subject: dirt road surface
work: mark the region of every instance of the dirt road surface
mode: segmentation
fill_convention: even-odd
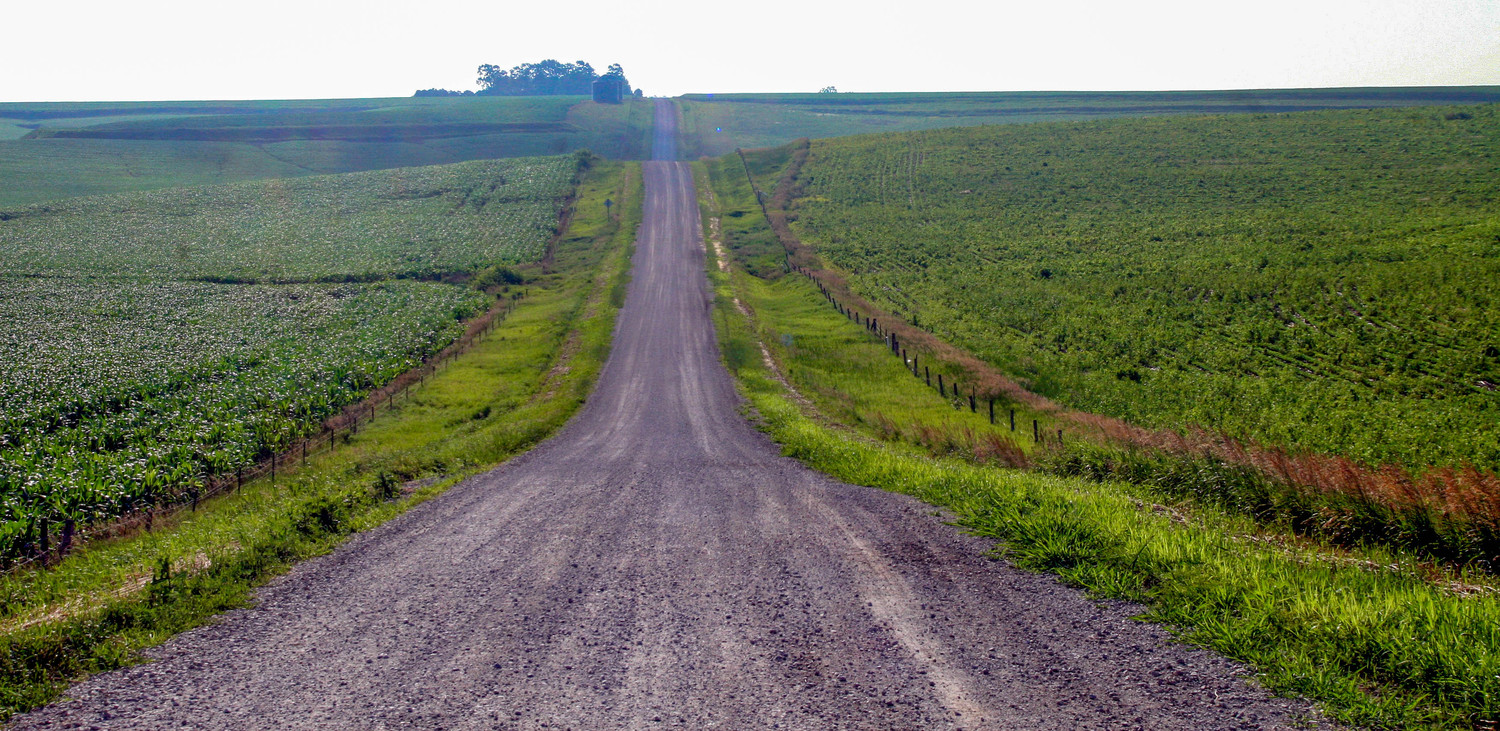
[[[1130,620],[1131,607],[1101,605],[1051,580],[984,557],[990,545],[960,533],[920,503],[898,495],[836,483],[789,460],[739,415],[733,385],[717,358],[691,174],[683,162],[646,163],[646,213],[612,356],[590,402],[563,432],[537,449],[351,541],[329,556],[304,563],[260,592],[260,603],[149,651],[155,661],[75,685],[67,700],[15,720],[16,728],[213,729],[373,728],[472,729],[1239,729],[1284,727],[1307,712],[1306,704],[1273,698],[1248,684],[1246,672],[1220,657],[1172,644],[1166,631]],[[671,115],[662,122],[657,149],[671,151]]]

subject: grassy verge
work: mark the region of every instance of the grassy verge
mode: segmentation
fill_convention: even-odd
[[[719,331],[727,361],[762,426],[792,457],[846,482],[903,492],[953,511],[963,527],[998,541],[998,552],[1022,567],[1050,572],[1098,596],[1138,601],[1149,609],[1143,618],[1177,628],[1183,640],[1251,664],[1272,691],[1313,697],[1337,721],[1379,728],[1493,728],[1500,717],[1500,602],[1493,593],[1434,582],[1410,558],[1376,548],[1344,552],[1289,537],[1208,502],[1169,499],[1149,485],[1096,481],[975,464],[973,453],[944,457],[883,425],[892,420],[952,432],[989,430],[987,415],[958,410],[904,370],[877,340],[830,308],[813,285],[801,277],[760,278],[714,268]],[[723,200],[705,200],[705,216],[746,208],[731,184],[714,190]],[[759,211],[709,222],[727,241]],[[763,344],[775,365],[733,353],[756,352]],[[714,172],[699,163],[700,183]]]
[[[610,340],[639,214],[640,178],[638,165],[610,163],[596,166],[582,182],[570,228],[557,243],[549,267],[526,284],[527,295],[499,327],[419,388],[405,404],[376,420],[341,447],[274,481],[259,480],[147,534],[91,546],[51,569],[0,578],[0,718],[51,701],[74,680],[137,661],[139,650],[212,620],[214,614],[250,603],[253,589],[300,560],[329,551],[347,535],[378,525],[462,479],[532,446],[558,429],[583,403],[608,355]],[[606,214],[605,197],[618,203]]]

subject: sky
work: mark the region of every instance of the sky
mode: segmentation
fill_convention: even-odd
[[[1156,90],[1418,85],[1500,85],[1500,0],[1273,0],[958,2],[939,0],[864,3],[775,0],[756,2],[574,0],[567,2],[276,0],[203,2],[199,0],[19,2],[3,13],[8,32],[0,50],[0,101],[352,98],[406,96],[421,88],[474,89],[475,67],[485,62],[507,67],[548,58],[588,61],[601,71],[610,63],[622,64],[631,82],[650,95],[672,96],[692,92],[797,92],[835,86],[842,91]]]

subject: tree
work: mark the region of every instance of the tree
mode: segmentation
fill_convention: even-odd
[[[507,69],[491,64],[483,64],[478,67],[478,84],[481,88],[479,95],[590,95],[593,81],[601,77],[589,63],[580,60],[568,65],[553,59],[547,59],[540,62],[523,64]],[[612,64],[604,76],[615,76],[624,81],[623,68],[618,64]],[[629,89],[627,81],[626,86],[627,94]]]
[[[826,86],[820,89],[818,93],[838,93],[837,87],[831,85],[830,86]]]

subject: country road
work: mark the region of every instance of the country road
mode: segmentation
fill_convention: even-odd
[[[788,460],[740,415],[738,398],[716,352],[692,174],[684,162],[646,162],[646,212],[611,357],[587,406],[552,440],[295,569],[259,592],[259,603],[148,651],[156,661],[102,675],[74,687],[65,701],[15,719],[16,728],[205,729],[377,728],[462,729],[1240,729],[1287,727],[1307,712],[1307,703],[1271,698],[1232,662],[1171,643],[1167,631],[1131,620],[1132,607],[1100,604],[1052,580],[985,557],[990,544],[961,534],[924,505],[903,496],[840,484]],[[670,102],[658,102],[657,151],[671,158],[674,130]]]

